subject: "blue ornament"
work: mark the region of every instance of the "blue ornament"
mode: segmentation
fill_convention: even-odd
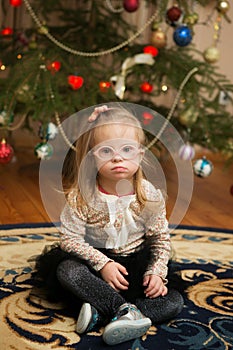
[[[191,29],[187,26],[186,25],[182,25],[178,27],[174,30],[173,39],[178,46],[187,46],[192,40],[192,33]]]

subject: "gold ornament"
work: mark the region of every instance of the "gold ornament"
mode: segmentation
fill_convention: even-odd
[[[195,123],[198,117],[198,113],[195,109],[194,106],[190,106],[190,107],[182,111],[179,116],[178,119],[181,124],[185,126],[190,127]]]
[[[217,10],[222,14],[224,14],[228,12],[230,8],[230,5],[228,1],[226,0],[220,0],[219,2],[218,0]]]
[[[218,61],[220,57],[220,53],[218,49],[214,46],[208,48],[204,51],[203,56],[206,62],[210,63],[214,63]]]
[[[194,13],[187,15],[184,16],[183,22],[188,25],[192,25],[191,26],[197,23],[199,19],[199,15],[195,12]]]
[[[155,46],[157,48],[164,48],[166,46],[167,42],[167,38],[166,34],[161,30],[163,29],[158,28],[157,30],[153,31],[152,30],[151,39],[151,44]]]

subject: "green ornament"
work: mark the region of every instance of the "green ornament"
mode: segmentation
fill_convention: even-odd
[[[47,160],[51,158],[53,154],[53,149],[52,145],[47,142],[41,142],[35,146],[34,152],[37,157],[38,158],[42,160]]]

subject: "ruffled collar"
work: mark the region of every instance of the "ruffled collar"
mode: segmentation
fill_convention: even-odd
[[[105,248],[110,249],[118,248],[124,246],[127,242],[130,231],[137,229],[137,227],[132,215],[130,208],[130,204],[136,199],[136,194],[130,194],[122,196],[119,196],[106,193],[107,192],[100,187],[98,189],[99,195],[106,203],[108,208],[109,218],[109,222],[105,225],[104,230],[108,234],[108,238],[105,245]],[[118,232],[114,224],[119,214],[121,215],[121,227]]]

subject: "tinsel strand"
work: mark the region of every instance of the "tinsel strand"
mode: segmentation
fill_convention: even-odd
[[[166,119],[166,120],[160,130],[156,136],[146,147],[148,149],[150,148],[157,142],[167,126],[172,116],[177,105],[179,99],[184,87],[191,77],[194,74],[198,71],[198,67],[194,67],[185,77],[180,86],[178,92],[171,108]],[[76,149],[71,143],[66,135],[61,123],[58,112],[55,112],[55,118],[59,129],[64,140],[67,144],[72,150],[76,151]]]
[[[122,6],[118,8],[114,8],[112,4],[111,0],[106,0],[106,3],[111,12],[116,13],[120,13],[124,10],[123,6]]]
[[[26,115],[23,115],[20,119],[18,123],[16,125],[12,126],[1,126],[0,129],[1,130],[14,131],[20,128],[23,124],[26,118]]]
[[[170,110],[167,116],[166,120],[158,133],[152,141],[147,145],[147,149],[151,148],[159,139],[162,134],[166,128],[173,114],[178,102],[180,98],[180,96],[186,84],[189,80],[193,74],[195,74],[198,70],[197,66],[196,68],[195,66],[193,69],[188,72],[181,84],[178,90],[177,94]]]
[[[41,30],[45,36],[57,46],[61,48],[61,49],[70,53],[77,56],[92,57],[102,56],[110,54],[115,52],[130,44],[133,41],[139,36],[140,36],[145,29],[156,19],[158,12],[158,10],[154,13],[144,25],[134,34],[128,39],[120,44],[110,49],[98,52],[85,52],[76,50],[71,48],[59,41],[49,33],[48,29],[44,26],[42,24],[29,3],[28,0],[23,0],[28,11],[30,15],[37,25]]]
[[[63,138],[66,143],[72,150],[76,151],[76,149],[73,145],[69,140],[65,133],[65,132],[61,124],[61,123],[58,112],[55,112],[55,117],[58,128]]]

